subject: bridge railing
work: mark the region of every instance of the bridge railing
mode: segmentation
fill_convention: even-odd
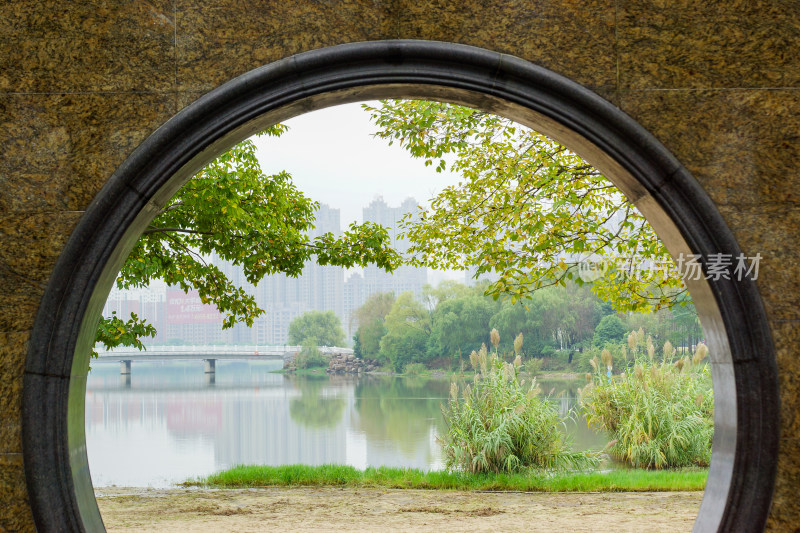
[[[230,346],[222,345],[185,345],[181,346],[171,345],[146,345],[146,350],[142,351],[127,347],[110,350],[97,347],[97,351],[100,358],[107,356],[118,356],[126,354],[157,354],[161,355],[212,354],[261,355],[279,355],[297,353],[301,350],[303,346],[287,345],[234,345]],[[336,353],[353,354],[352,348],[323,346],[318,348],[322,354],[332,354]]]

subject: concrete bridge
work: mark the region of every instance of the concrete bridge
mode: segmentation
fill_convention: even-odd
[[[124,375],[130,375],[133,361],[197,360],[202,360],[205,364],[205,374],[215,374],[216,360],[275,360],[279,359],[285,362],[294,358],[301,350],[303,346],[291,345],[279,345],[275,346],[261,345],[228,346],[220,345],[166,346],[147,346],[145,351],[140,351],[132,348],[116,349],[112,351],[98,349],[98,361],[119,361],[121,365],[120,373]],[[324,355],[329,356],[335,354],[352,354],[353,350],[349,348],[324,346],[317,349]]]

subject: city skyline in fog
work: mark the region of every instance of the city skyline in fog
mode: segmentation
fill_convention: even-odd
[[[363,222],[362,210],[374,200],[381,197],[389,206],[400,206],[407,198],[413,198],[423,207],[429,207],[429,200],[445,187],[457,183],[459,175],[449,172],[436,173],[433,166],[425,166],[423,159],[413,158],[396,143],[390,147],[387,141],[372,136],[378,129],[369,119],[369,113],[361,108],[361,102],[337,106],[304,114],[284,122],[290,129],[280,137],[253,137],[263,172],[270,174],[285,171],[291,175],[294,183],[306,196],[339,211],[343,231],[353,222]],[[464,272],[448,271],[436,271],[429,269],[429,282],[434,285],[445,279],[463,280]],[[362,268],[353,268],[351,272],[361,272]],[[367,102],[375,108],[378,102]]]
[[[390,147],[385,140],[371,137],[379,128],[370,122],[368,113],[356,103],[337,106],[305,114],[284,122],[290,129],[280,137],[254,137],[258,156],[265,174],[272,174],[283,170],[291,175],[296,186],[311,199],[340,210],[343,229],[353,221],[362,222],[362,209],[380,196],[387,204],[397,206],[411,196],[427,208],[430,199],[445,187],[458,182],[458,175],[448,172],[437,173],[432,166],[426,167],[422,159],[413,158],[396,143]],[[368,102],[375,107],[377,102]]]
[[[104,317],[116,312],[123,318],[134,312],[156,328],[157,334],[150,344],[169,342],[201,344],[228,343],[252,345],[281,345],[289,343],[289,326],[294,319],[310,311],[332,311],[338,318],[349,340],[354,330],[353,314],[372,294],[389,292],[398,295],[409,291],[419,298],[428,279],[427,269],[402,265],[390,274],[373,265],[366,266],[358,275],[348,276],[347,269],[330,265],[319,265],[314,260],[304,263],[302,275],[295,277],[280,273],[265,276],[254,286],[247,281],[242,267],[213,254],[206,259],[222,272],[234,285],[242,288],[253,297],[257,306],[266,311],[249,325],[238,323],[226,330],[221,329],[223,314],[211,304],[204,303],[195,289],[186,293],[179,288],[160,284],[134,291],[112,289],[104,307]],[[363,208],[363,219],[386,227],[392,246],[401,253],[407,249],[407,244],[399,238],[398,221],[418,205],[412,197],[400,205],[392,206],[381,200],[374,200]],[[322,204],[315,214],[317,227],[308,233],[311,238],[327,233],[340,234],[340,210]]]

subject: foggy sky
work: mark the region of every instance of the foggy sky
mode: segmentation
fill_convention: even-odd
[[[390,206],[398,206],[406,197],[412,197],[425,206],[429,205],[428,200],[444,187],[457,181],[457,176],[450,173],[436,173],[432,166],[426,167],[423,160],[412,158],[396,144],[390,147],[386,141],[371,136],[378,128],[369,122],[368,113],[357,104],[347,104],[302,115],[286,122],[290,130],[279,138],[271,137],[254,138],[263,170],[267,175],[283,170],[289,172],[298,188],[311,198],[341,210],[341,219],[343,228],[353,221],[361,222],[362,208],[380,194]]]

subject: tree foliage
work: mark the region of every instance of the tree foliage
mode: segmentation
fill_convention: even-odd
[[[301,275],[304,263],[314,258],[320,264],[346,267],[373,264],[390,272],[401,264],[401,258],[390,246],[390,238],[385,228],[373,223],[353,224],[339,237],[326,233],[313,239],[309,237],[318,203],[308,198],[294,186],[288,172],[266,175],[261,169],[252,141],[244,141],[224,153],[203,168],[157,213],[134,247],[117,278],[117,287],[121,289],[145,286],[156,278],[185,291],[197,290],[202,302],[213,304],[223,315],[223,328],[230,328],[238,321],[250,325],[264,311],[257,306],[253,296],[234,284],[217,266],[207,260],[212,255],[242,267],[246,280],[254,285],[265,276],[280,272],[293,276]],[[109,336],[103,333],[118,325],[106,317],[101,322],[96,340],[110,347],[128,343],[130,336]],[[267,135],[279,136],[286,128],[278,124],[266,131]],[[130,332],[142,323],[137,319],[121,328]]]
[[[629,313],[622,319],[592,293],[589,287],[567,282],[565,287],[549,287],[533,292],[525,305],[507,300],[495,301],[484,293],[486,285],[470,287],[454,282],[447,282],[436,288],[426,287],[420,302],[406,292],[396,299],[390,294],[375,295],[355,313],[363,323],[354,337],[359,356],[377,359],[398,371],[413,363],[439,367],[449,364],[450,368],[457,369],[470,353],[493,342],[488,330],[496,329],[499,336],[497,351],[501,356],[510,357],[518,353],[513,342],[520,334],[524,340],[522,355],[526,358],[548,358],[547,367],[552,369],[572,364],[579,347],[582,351],[571,369],[583,371],[591,370],[589,360],[606,347],[620,362],[636,356],[634,352],[625,352],[626,333],[646,323],[649,334],[639,333],[641,349],[637,353],[646,353],[650,344],[659,353],[670,339],[675,346],[693,346],[700,337],[685,338],[685,327],[694,327],[698,322],[692,305],[646,314]],[[366,354],[362,349],[361,341],[367,346]]]
[[[449,169],[463,177],[458,184],[444,188],[431,202],[431,209],[412,214],[404,220],[405,233],[411,244],[412,264],[437,268],[476,268],[477,275],[494,272],[499,278],[488,289],[494,295],[507,294],[514,301],[550,284],[564,285],[569,278],[580,284],[587,280],[578,275],[580,264],[587,259],[601,263],[601,275],[591,282],[592,291],[621,311],[656,309],[674,304],[682,285],[674,271],[656,268],[648,279],[628,274],[646,264],[671,262],[669,254],[641,214],[605,177],[572,152],[543,135],[493,114],[436,101],[383,101],[379,107],[365,106],[379,130],[377,136],[399,144],[411,154],[442,171]]]
[[[439,357],[460,355],[465,356],[484,343],[488,343],[489,339],[487,326],[497,309],[497,304],[490,299],[473,292],[467,296],[448,299],[438,305],[432,316],[431,336],[428,345],[429,352],[432,356]]]
[[[607,315],[600,321],[595,330],[592,343],[596,346],[602,347],[607,343],[621,343],[626,332],[626,328],[619,317],[615,315]]]
[[[535,291],[523,305],[503,305],[490,321],[489,326],[499,330],[505,351],[511,350],[511,340],[518,334],[522,332],[526,340],[526,353],[538,357],[547,346],[562,349],[570,348],[591,336],[602,312],[602,303],[585,287],[580,287],[573,283],[567,283],[565,287],[550,287]]]
[[[423,286],[422,296],[422,300],[426,308],[432,313],[438,305],[445,301],[472,295],[475,291],[462,283],[454,280],[443,280],[435,287],[428,284]]]
[[[398,372],[403,370],[408,363],[427,360],[427,341],[430,334],[430,314],[414,297],[412,292],[404,292],[395,301],[385,320],[386,333],[380,341],[380,352],[381,360],[388,362]]]
[[[134,347],[140,350],[144,348],[140,338],[153,336],[157,333],[155,327],[141,320],[135,313],[131,313],[129,320],[125,321],[116,316],[116,311],[112,311],[111,316],[103,319],[99,325],[96,335],[96,342],[102,343],[106,346],[124,345]],[[95,357],[99,356],[93,347],[92,354]]]
[[[360,355],[364,358],[378,358],[380,351],[380,341],[387,332],[384,322],[391,309],[395,299],[393,293],[375,293],[369,297],[363,305],[354,311],[353,316],[359,326],[356,332]]]
[[[293,345],[300,345],[310,341],[319,346],[343,346],[345,341],[345,337],[339,317],[332,311],[318,311],[314,310],[303,314],[297,317],[290,323],[289,330],[289,343]]]

